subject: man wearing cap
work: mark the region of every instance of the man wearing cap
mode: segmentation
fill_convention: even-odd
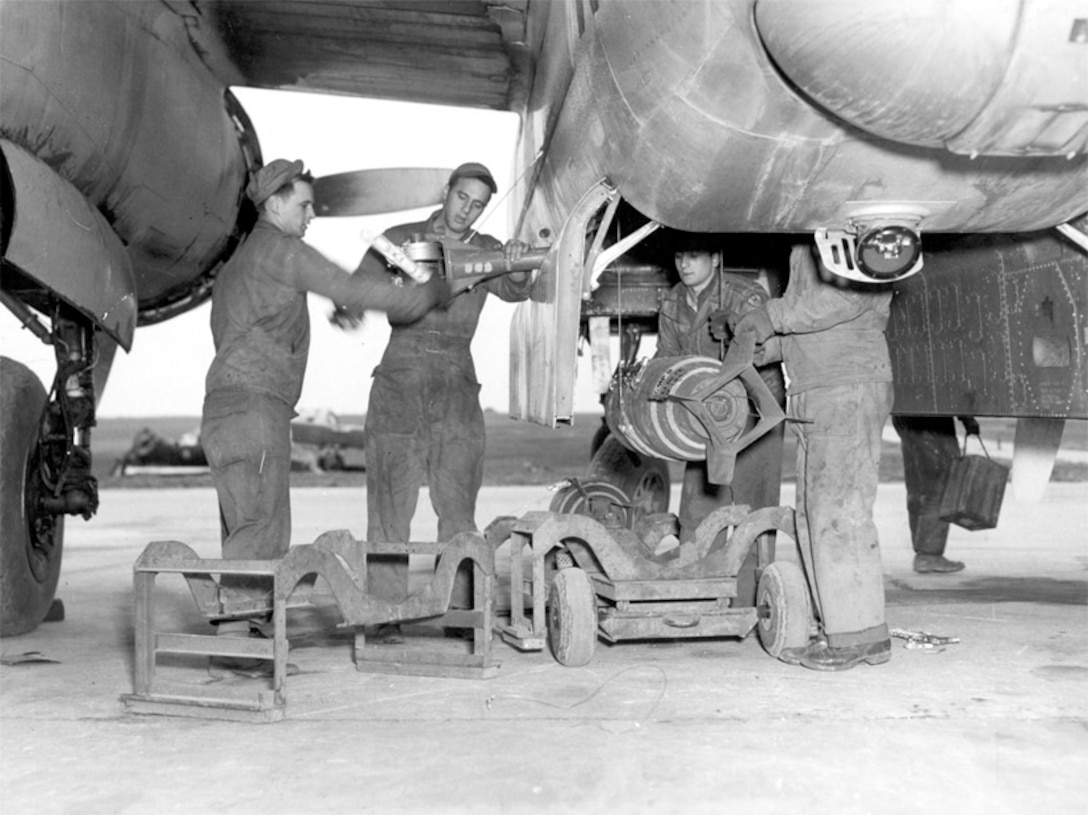
[[[756,280],[723,271],[723,253],[712,234],[676,232],[673,237],[674,262],[681,280],[663,297],[659,313],[656,357],[703,356],[723,360],[732,339],[727,325],[768,302],[769,294]],[[692,540],[699,523],[716,508],[730,504],[744,504],[753,509],[779,505],[784,430],[781,424],[741,452],[736,460],[735,475],[731,486],[710,483],[706,460],[688,462],[685,468],[678,514],[681,544]],[[751,563],[745,564],[738,587],[738,604],[751,606],[755,596],[755,551],[753,547]],[[786,392],[780,365],[774,363],[758,368],[759,373],[781,405]]]
[[[882,664],[891,658],[889,631],[886,623],[882,564],[873,510],[877,493],[882,430],[892,409],[892,370],[885,334],[892,296],[890,285],[847,286],[828,271],[809,244],[798,244],[791,249],[789,282],[785,294],[750,312],[733,326],[737,338],[747,331],[762,348],[763,359],[782,359],[788,379],[789,413],[798,436],[796,515],[797,536],[806,560],[823,634],[805,646],[784,649],[778,657],[785,662],[823,671],[842,671],[863,663]]]
[[[211,326],[216,353],[207,373],[201,435],[219,500],[225,560],[263,560],[281,557],[288,551],[290,531],[289,483],[290,455],[290,422],[302,387],[309,346],[308,291],[319,294],[346,308],[384,310],[395,320],[410,324],[447,299],[448,287],[440,280],[417,287],[396,287],[389,281],[352,276],[301,240],[314,216],[312,178],[301,162],[276,159],[255,173],[246,190],[259,213],[255,227],[219,272],[212,294]],[[221,595],[223,613],[217,634],[246,637],[270,608],[268,583],[223,577]]]
[[[365,445],[367,453],[367,539],[378,542],[407,542],[421,484],[427,483],[438,520],[438,541],[447,541],[459,532],[476,530],[475,509],[483,472],[484,422],[478,395],[480,389],[469,347],[489,292],[508,302],[527,300],[531,287],[530,273],[515,273],[493,278],[455,296],[444,310],[432,312],[419,321],[408,323],[389,313],[391,336],[380,364],[374,371],[365,423]],[[498,188],[489,170],[480,163],[466,163],[454,170],[445,189],[443,205],[425,221],[394,226],[384,236],[398,247],[408,241],[456,241],[489,250],[504,248],[507,259],[516,260],[530,247],[515,239],[505,244],[472,228]],[[371,556],[368,562],[368,590],[375,596],[398,604],[406,598],[408,563],[407,556]],[[365,255],[355,276],[389,279],[389,270],[383,257],[372,249]],[[460,575],[453,599],[454,607],[471,607],[470,582]],[[394,643],[401,639],[397,626],[386,626],[379,633],[378,642]]]

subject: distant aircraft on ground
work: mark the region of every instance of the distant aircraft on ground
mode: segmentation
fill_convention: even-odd
[[[364,439],[363,426],[342,424],[336,414],[326,408],[301,412],[291,423],[291,465],[293,471],[321,472],[331,470],[362,469]],[[178,475],[208,472],[208,462],[201,444],[199,426],[172,440],[164,437],[150,427],[144,427],[134,435],[132,446],[114,465],[112,474],[116,476],[153,475]],[[349,464],[346,452],[354,450],[360,451]]]

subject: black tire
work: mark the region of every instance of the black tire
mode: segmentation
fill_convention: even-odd
[[[630,497],[634,512],[633,522],[643,515],[668,512],[671,483],[668,464],[663,460],[646,457],[629,450],[613,435],[608,435],[594,454],[587,470],[587,478],[609,481],[614,484]]]
[[[0,358],[0,518],[0,636],[13,636],[31,631],[45,619],[54,597],[61,569],[64,522],[63,516],[34,517],[27,498],[28,488],[34,489],[36,468],[32,467],[39,423],[46,405],[47,395],[40,381],[26,366],[7,358]]]
[[[779,561],[772,564],[765,569],[759,581],[756,602],[762,613],[757,626],[757,630],[760,641],[767,653],[776,658],[786,649],[806,646],[809,640],[810,606],[807,583],[800,567],[789,561]]]
[[[588,574],[579,567],[560,569],[556,574],[549,591],[548,610],[547,614],[549,645],[557,661],[564,666],[577,667],[589,664],[595,652],[598,627],[595,592]]]

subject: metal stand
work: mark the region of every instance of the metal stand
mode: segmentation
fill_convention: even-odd
[[[131,712],[253,721],[277,721],[285,714],[288,642],[286,632],[287,609],[309,603],[308,576],[315,575],[328,582],[347,627],[355,628],[355,663],[359,671],[486,679],[495,675],[501,663],[493,658],[491,640],[494,612],[495,547],[478,533],[462,533],[448,543],[374,543],[356,540],[345,530],[324,533],[314,543],[292,547],[282,559],[271,561],[236,561],[200,558],[189,546],[175,541],[151,542],[134,565],[136,654],[134,692],[120,697]],[[155,624],[155,578],[159,573],[183,574],[201,613],[209,619],[271,612],[274,635],[271,639],[242,639],[157,631]],[[168,654],[262,659],[272,661],[272,676],[260,686],[165,681],[158,670],[158,656]],[[424,554],[438,556],[433,581],[398,605],[366,595],[366,557],[370,554]],[[445,626],[473,629],[471,654],[452,654],[436,650],[366,647],[365,626],[407,620],[432,620]],[[271,603],[236,601],[214,576],[266,577],[272,582]],[[466,560],[473,562],[475,607],[464,610],[448,610],[457,568]]]
[[[201,558],[188,546],[175,540],[149,543],[134,566],[135,608],[135,651],[134,692],[121,697],[127,708],[134,713],[177,715],[245,721],[278,721],[284,716],[287,644],[286,631],[286,600],[277,577],[278,561],[231,561]],[[227,575],[271,578],[274,587],[272,613],[274,634],[272,639],[244,639],[157,631],[154,624],[156,613],[155,580],[160,573],[179,573],[184,576],[202,613],[211,619],[226,612],[219,586],[213,575]],[[165,681],[157,672],[159,655],[173,654],[265,659],[273,662],[272,680],[257,680],[263,687]]]

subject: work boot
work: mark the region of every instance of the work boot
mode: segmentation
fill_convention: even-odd
[[[965,563],[948,559],[942,555],[926,554],[920,553],[915,555],[913,563],[913,568],[916,573],[951,573],[960,571],[965,568]]]
[[[828,647],[827,640],[822,636],[812,638],[807,645],[798,647],[783,649],[780,653],[778,657],[781,661],[791,665],[800,665],[805,657],[822,650]]]
[[[213,679],[222,679],[231,675],[242,676],[248,678],[271,678],[274,673],[274,664],[272,660],[244,657],[220,656],[209,657],[208,672]],[[223,620],[216,624],[216,636],[221,637],[241,639],[255,638],[262,639],[266,638],[254,620]],[[286,675],[291,676],[299,674],[298,666],[289,662],[286,667]]]
[[[873,665],[887,663],[891,657],[891,645],[890,638],[882,641],[858,645],[835,647],[828,645],[822,648],[810,649],[800,657],[800,665],[810,669],[824,671],[841,671],[849,669],[863,662]]]

